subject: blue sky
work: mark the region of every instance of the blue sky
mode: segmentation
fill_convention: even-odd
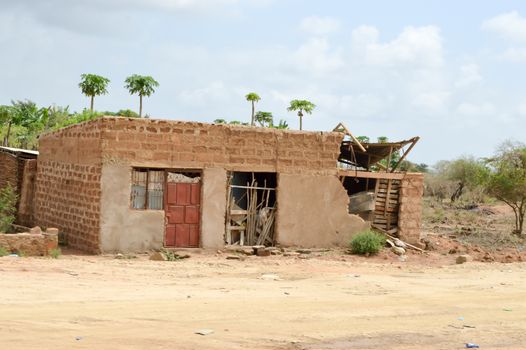
[[[526,3],[522,1],[410,1],[188,0],[84,0],[12,1],[0,0],[0,104],[8,104],[11,99],[32,99],[40,105],[69,105],[71,110],[80,110],[90,103],[77,87],[81,73],[101,74],[111,79],[108,95],[96,98],[95,107],[99,110],[138,109],[138,98],[130,96],[123,87],[126,76],[136,73],[151,75],[161,83],[157,92],[145,101],[144,112],[155,118],[211,121],[217,118],[249,120],[251,106],[243,99],[246,92],[255,91],[262,97],[256,109],[273,112],[276,119],[286,119],[292,128],[297,128],[297,116],[285,110],[291,98],[306,98],[318,105],[313,115],[304,118],[304,128],[310,130],[330,130],[341,120],[357,135],[386,136],[393,140],[419,135],[423,138],[410,156],[413,161],[431,163],[468,154],[487,156],[505,139],[526,142]]]

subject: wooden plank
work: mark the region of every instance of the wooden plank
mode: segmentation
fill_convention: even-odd
[[[402,173],[382,173],[362,171],[357,170],[343,169],[338,169],[338,176],[345,176],[361,178],[382,179],[402,180],[406,175]]]
[[[230,212],[230,216],[233,215],[246,215],[247,213],[247,211],[245,210],[239,210],[231,209]]]
[[[264,187],[250,186],[232,185],[229,186],[232,188],[237,188],[248,189],[265,190],[273,191],[276,189],[274,188],[268,188]],[[341,176],[345,176],[347,175],[343,175]]]

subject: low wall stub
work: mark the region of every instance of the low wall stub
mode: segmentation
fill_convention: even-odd
[[[50,250],[58,248],[58,230],[54,229],[49,229],[45,232],[33,233],[24,232],[26,233],[6,234],[0,233],[0,246],[9,252],[27,256],[47,256]]]

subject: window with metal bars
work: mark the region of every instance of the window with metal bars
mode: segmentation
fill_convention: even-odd
[[[163,202],[165,171],[163,170],[158,170],[139,168],[134,168],[132,171],[131,198],[131,209],[142,209],[163,210]]]

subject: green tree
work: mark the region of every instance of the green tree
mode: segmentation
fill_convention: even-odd
[[[298,111],[297,115],[299,116],[299,129],[302,130],[302,119],[304,115],[304,113],[311,114],[314,109],[317,106],[311,102],[307,100],[299,100],[295,99],[295,100],[290,101],[290,106],[286,109],[289,111]]]
[[[12,106],[0,106],[0,119],[6,128],[3,142],[4,146],[15,146],[23,148],[35,147],[38,134],[43,130],[48,123],[48,108],[38,108],[34,102],[28,100],[22,101],[12,101]],[[13,135],[15,142],[11,141]]]
[[[487,192],[491,195],[505,203],[513,209],[515,217],[515,228],[514,233],[520,236],[523,232],[524,218],[526,211],[526,145],[519,143],[511,143],[509,142],[502,145],[495,156],[487,161],[490,168],[488,179],[485,183]]]
[[[368,143],[370,142],[370,138],[367,136],[363,136],[363,135],[361,136],[357,136],[356,139],[361,143]]]
[[[273,117],[271,112],[258,111],[255,115],[255,121],[259,123],[261,127],[273,127]]]
[[[142,116],[142,109],[143,103],[142,100],[144,95],[148,97],[155,92],[155,88],[159,86],[159,83],[155,79],[150,76],[143,76],[135,74],[134,75],[127,77],[125,81],[125,88],[129,90],[130,94],[138,94],[140,98],[139,118],[143,117]]]
[[[213,123],[218,124],[225,124],[228,122],[224,119],[220,118],[216,119],[213,122]]]
[[[251,123],[250,125],[254,126],[255,124],[255,103],[257,103],[261,99],[259,95],[258,94],[254,92],[249,92],[245,97],[247,101],[251,102],[252,110],[251,119]]]
[[[94,106],[94,97],[97,96],[102,95],[107,93],[107,85],[109,84],[110,80],[104,77],[98,75],[92,74],[81,74],[81,81],[79,85],[83,94],[90,97],[90,111],[93,112]]]
[[[14,114],[12,108],[12,106],[11,106],[4,105],[0,106],[0,122],[3,128],[4,127],[6,126],[7,130],[6,130],[3,141],[3,146],[9,146],[9,141],[11,130],[14,120]]]
[[[451,162],[446,163],[443,171],[447,179],[457,183],[457,186],[450,199],[453,202],[459,199],[463,194],[465,189],[474,190],[483,185],[488,174],[488,170],[484,163],[472,157],[462,157]]]

